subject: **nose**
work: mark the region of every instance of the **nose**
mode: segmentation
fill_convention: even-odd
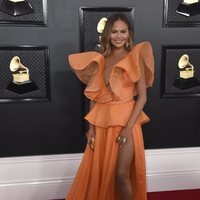
[[[121,38],[121,33],[119,32],[117,32],[117,36],[116,34],[117,38]]]

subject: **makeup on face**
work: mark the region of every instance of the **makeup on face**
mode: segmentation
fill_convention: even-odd
[[[125,46],[125,45],[128,41],[130,36],[127,24],[122,21],[123,20],[120,20],[116,21],[113,25],[110,36],[110,42],[113,46],[113,47],[117,48],[121,48]]]

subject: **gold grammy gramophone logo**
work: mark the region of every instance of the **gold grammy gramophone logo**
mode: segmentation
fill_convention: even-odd
[[[10,64],[10,68],[11,72],[14,72],[12,73],[13,79],[13,83],[16,84],[20,84],[18,85],[23,84],[29,83],[31,82],[30,80],[29,73],[29,69],[22,64],[20,60],[19,56],[15,56],[11,59]]]
[[[0,10],[7,14],[14,16],[14,17],[28,14],[33,13],[34,13],[34,9],[31,4],[30,4],[28,0],[1,0],[0,5]]]
[[[195,78],[195,74],[194,65],[190,63],[189,59],[189,55],[188,54],[184,54],[179,58],[178,63],[179,73],[179,77],[174,80],[173,85],[173,86],[182,90],[184,90],[192,88],[200,85],[200,83],[196,77]]]
[[[185,55],[182,55],[180,59],[179,58],[178,66],[180,70],[179,73],[180,71],[179,77],[180,75],[180,78],[186,79],[194,77],[194,67],[189,61],[189,56],[187,54],[183,54]]]
[[[107,18],[105,17],[103,17],[98,21],[97,26],[97,32],[99,33],[98,42],[95,47],[94,49],[97,51],[101,50],[100,49],[101,35],[103,32],[105,27],[106,21],[107,23]]]
[[[15,93],[19,94],[19,95],[34,91],[39,89],[34,80],[30,80],[30,78],[29,69],[21,63],[21,61],[20,57],[16,55],[17,56],[12,57],[10,61],[10,67],[9,65],[10,70],[12,73],[12,79],[9,83],[6,89]]]
[[[179,3],[177,9],[176,8],[176,13],[177,13],[183,16],[188,17],[200,14],[200,1],[198,0],[183,0],[182,3]]]

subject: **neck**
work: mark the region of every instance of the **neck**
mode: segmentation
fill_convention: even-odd
[[[127,51],[124,47],[120,48],[112,48],[112,51],[111,51],[113,55],[121,55],[128,52]]]

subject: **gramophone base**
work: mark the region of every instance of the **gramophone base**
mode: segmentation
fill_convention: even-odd
[[[38,88],[35,83],[31,81],[31,82],[23,84],[16,84],[12,82],[11,81],[7,87],[7,90],[9,90],[16,93],[21,94],[22,94],[26,93],[31,92],[38,89]]]
[[[185,79],[181,78],[177,78],[173,83],[173,86],[178,88],[182,90],[188,89],[193,87],[200,86],[200,83],[196,77],[191,77],[193,78]]]
[[[8,0],[3,0],[0,6],[0,10],[4,12],[13,16],[18,16],[27,14],[34,13],[34,11],[30,3],[25,0],[26,1],[16,2],[12,2]]]
[[[199,3],[187,4],[189,5],[181,3],[180,3],[176,11],[177,13],[187,17],[192,16],[199,14],[200,14],[200,3],[198,2]]]

